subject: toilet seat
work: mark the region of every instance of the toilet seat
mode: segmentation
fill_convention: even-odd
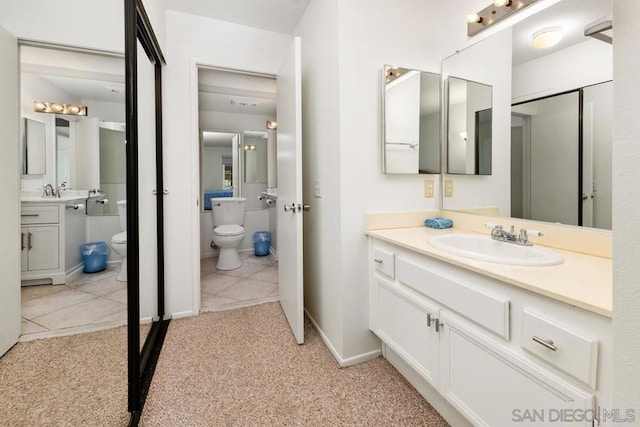
[[[127,243],[127,232],[125,231],[114,235],[111,240],[112,243]]]
[[[222,225],[214,228],[214,235],[225,237],[229,237],[236,236],[240,235],[244,233],[244,227],[237,225]]]

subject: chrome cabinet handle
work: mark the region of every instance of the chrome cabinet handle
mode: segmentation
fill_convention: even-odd
[[[383,262],[383,260],[381,259],[374,259],[374,263],[375,262],[379,264],[382,264]]]
[[[555,346],[553,341],[549,339],[543,339],[533,335],[532,340],[535,342],[553,351],[557,351],[557,347]]]
[[[28,234],[28,240],[27,238],[28,244],[28,248],[30,251],[33,247],[32,242],[32,234],[30,231]]]
[[[431,327],[432,321],[432,315],[429,313],[427,313],[427,326],[430,327]]]
[[[435,319],[435,331],[439,333],[444,325],[444,323],[440,322],[440,320],[439,319]]]
[[[25,248],[24,240],[25,236],[25,233],[21,233],[21,250],[22,252]]]
[[[38,214],[21,214],[21,217],[37,217],[40,215]]]

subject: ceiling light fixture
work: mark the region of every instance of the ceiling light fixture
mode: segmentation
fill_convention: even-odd
[[[558,44],[562,38],[562,28],[558,27],[549,27],[536,31],[533,35],[533,47],[537,49],[544,49],[552,47]]]
[[[536,2],[538,0],[494,0],[491,4],[480,11],[467,16],[467,32],[468,36],[472,36],[476,34],[509,16]]]
[[[78,104],[72,104],[56,103],[41,101],[33,101],[33,111],[41,113],[50,113],[66,115],[70,115],[87,116],[88,112],[88,108],[86,105]]]

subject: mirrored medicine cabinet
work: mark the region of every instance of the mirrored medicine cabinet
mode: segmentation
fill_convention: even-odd
[[[27,118],[23,118],[22,122],[21,173],[24,175],[42,175],[46,173],[46,127],[45,123]]]
[[[382,165],[383,173],[392,174],[440,174],[441,165],[440,123],[441,119],[440,96],[440,74],[393,66],[385,65],[383,78],[382,99]]]
[[[452,174],[491,175],[492,157],[492,89],[490,85],[451,76],[447,79],[447,144],[447,173]]]

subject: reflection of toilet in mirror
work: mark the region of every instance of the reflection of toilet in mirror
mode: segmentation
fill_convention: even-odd
[[[237,249],[244,236],[244,229],[242,225],[244,224],[245,206],[246,198],[211,198],[211,209],[213,221],[213,243],[220,249],[217,264],[216,266],[218,270],[232,270],[240,267],[241,263],[238,251]]]
[[[122,257],[122,264],[120,272],[117,278],[118,281],[125,282],[127,281],[127,234],[126,229],[127,221],[126,212],[127,200],[121,200],[117,202],[120,224],[122,232],[114,235],[111,240],[111,246],[114,252]]]

